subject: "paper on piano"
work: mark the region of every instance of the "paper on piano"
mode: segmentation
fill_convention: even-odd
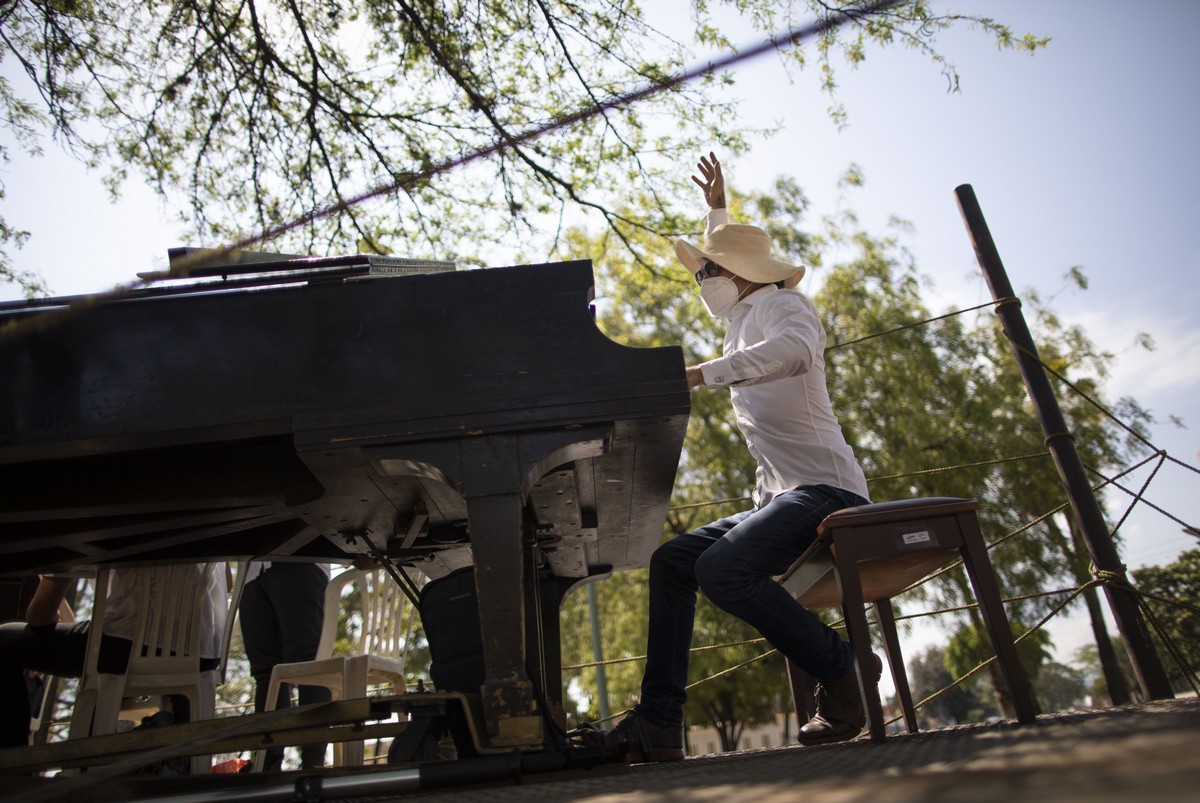
[[[457,270],[457,264],[452,261],[406,258],[376,255],[365,255],[370,265],[367,277],[398,276],[453,271]]]

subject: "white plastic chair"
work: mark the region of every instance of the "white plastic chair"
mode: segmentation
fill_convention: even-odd
[[[94,606],[84,666],[71,723],[70,738],[113,733],[117,730],[124,700],[147,695],[183,695],[189,700],[192,721],[212,719],[215,713],[215,690],[222,670],[200,670],[201,616],[210,576],[215,572],[224,572],[224,563],[201,565],[178,565],[147,568],[140,590],[140,601],[129,663],[124,674],[100,673],[97,668],[105,612],[110,569],[103,568],[97,572]],[[192,774],[208,774],[211,762],[210,756],[195,756],[191,758]]]
[[[334,700],[366,698],[368,685],[391,683],[397,695],[405,691],[404,652],[409,639],[402,618],[405,597],[398,585],[382,570],[366,571],[353,569],[332,577],[326,589],[322,634],[315,659],[311,661],[279,664],[273,668],[267,694],[267,710],[273,710],[281,683],[324,687],[329,689]],[[333,656],[343,588],[353,583],[361,606],[362,622],[350,656]],[[363,764],[363,742],[335,743],[335,766],[355,766]],[[258,751],[255,756],[255,771],[261,771],[265,761],[265,751]]]

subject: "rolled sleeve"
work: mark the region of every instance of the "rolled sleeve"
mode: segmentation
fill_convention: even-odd
[[[723,208],[710,209],[706,216],[706,236],[712,232],[717,227],[725,224],[729,222],[728,213],[727,209]]]

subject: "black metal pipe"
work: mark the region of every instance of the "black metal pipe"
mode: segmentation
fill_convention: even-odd
[[[965,183],[954,190],[979,263],[997,305],[996,312],[1009,339],[1046,440],[1086,546],[1096,567],[1127,583],[1125,572],[1101,509],[1096,499],[1051,385],[1038,356],[1038,352],[972,187]],[[1138,606],[1136,596],[1122,583],[1104,583],[1104,588],[1116,622],[1126,644],[1141,687],[1149,699],[1171,699],[1174,695]]]

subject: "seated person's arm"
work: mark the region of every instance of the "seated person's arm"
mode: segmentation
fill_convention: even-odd
[[[49,577],[43,577],[40,582],[27,609],[26,618],[28,624],[32,626],[43,626],[56,624],[59,620],[58,614],[60,605],[64,599],[70,586],[75,581],[71,578]]]

